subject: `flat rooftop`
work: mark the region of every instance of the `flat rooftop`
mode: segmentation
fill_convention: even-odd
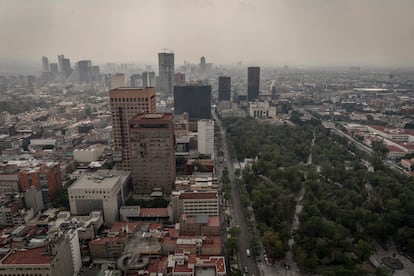
[[[84,174],[77,179],[69,188],[69,190],[74,189],[111,189],[120,181],[122,184],[130,174],[130,172],[114,171],[102,170],[92,173],[88,173]]]
[[[30,249],[26,249],[19,251],[13,251],[3,260],[2,264],[10,265],[33,264],[50,264],[53,260],[54,256],[46,255],[43,254],[46,252],[46,247],[37,247],[39,248]]]

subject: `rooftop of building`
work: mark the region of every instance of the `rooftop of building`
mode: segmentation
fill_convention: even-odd
[[[115,222],[112,226],[110,230],[110,232],[120,232],[124,231],[127,232],[131,232],[133,233],[139,230],[141,226],[141,223],[139,222]]]
[[[53,260],[54,256],[49,255],[44,253],[47,252],[47,247],[39,247],[37,248],[29,249],[13,250],[2,260],[2,264],[13,265],[17,265],[17,264],[21,265],[28,264],[40,264],[38,265],[46,264],[50,264]]]
[[[146,88],[140,87],[119,87],[109,91],[109,94],[110,98],[124,98],[122,97],[129,98],[133,98],[138,97],[138,98],[151,96],[155,96],[155,88],[153,87],[144,87]]]
[[[168,122],[172,122],[173,114],[171,113],[139,113],[132,117],[129,121],[130,124],[139,123],[144,124],[142,123],[149,124],[157,124],[161,122],[165,123]]]
[[[127,179],[131,172],[123,171],[115,171],[103,170],[99,170],[95,172],[89,172],[82,175],[69,187],[69,190],[82,189],[96,190],[103,189],[113,189],[117,185],[119,180],[122,184]]]
[[[128,236],[125,234],[119,234],[119,235],[112,237],[104,237],[95,239],[90,241],[89,244],[90,246],[97,245],[104,245],[107,243],[123,241],[128,240]]]
[[[217,199],[218,195],[217,196],[217,192],[184,192],[179,195],[179,199],[184,200],[203,199]]]
[[[168,217],[168,209],[166,208],[141,208],[140,211],[140,217]]]

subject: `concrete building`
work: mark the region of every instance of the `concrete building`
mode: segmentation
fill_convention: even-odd
[[[94,173],[88,173],[84,174],[80,177],[68,188],[68,192],[70,208],[71,213],[75,215],[86,215],[94,211],[102,210],[104,214],[105,225],[111,224],[119,219],[119,207],[124,204],[129,193],[130,177],[130,172],[126,171],[116,171],[100,170]]]
[[[110,108],[112,119],[113,156],[113,158],[116,163],[118,169],[126,170],[130,170],[129,140],[128,121],[134,116],[139,113],[152,113],[156,112],[156,103],[155,88],[151,87],[139,88],[123,88],[114,89],[109,91],[110,103]]]
[[[80,247],[78,231],[77,229],[68,229],[66,233],[65,234],[67,239],[69,243],[72,260],[73,267],[74,273],[78,273],[80,270],[82,266],[82,260],[80,251]]]
[[[97,161],[103,152],[104,151],[97,148],[90,148],[88,149],[75,149],[73,152],[74,158],[76,162],[83,163],[89,163],[95,161]]]
[[[198,138],[197,142],[198,146],[198,152],[201,154],[207,155],[211,157],[211,159],[214,159],[214,121],[212,120],[199,120],[197,123]]]
[[[247,99],[248,101],[252,101],[258,99],[259,97],[260,76],[260,67],[248,67],[248,84]]]
[[[221,101],[230,101],[231,99],[231,78],[226,76],[220,76],[218,79],[218,100]]]
[[[184,85],[185,83],[185,75],[186,74],[182,73],[179,72],[175,74],[175,85]]]
[[[121,73],[117,73],[117,74],[111,76],[111,89],[117,89],[115,88],[125,87],[126,85],[126,78],[125,74]]]
[[[276,118],[277,114],[277,108],[276,106],[272,106],[269,102],[249,102],[249,114],[251,117],[261,119]]]
[[[182,214],[186,214],[188,216],[207,215],[210,216],[219,216],[219,212],[218,193],[216,192],[174,192],[171,201],[173,215],[173,219],[176,223],[178,221]]]
[[[141,113],[129,120],[130,149],[133,189],[135,194],[147,194],[152,193],[155,189],[160,190],[165,193],[169,193],[173,190],[175,178],[175,138],[172,120],[173,115],[170,113],[151,113],[147,114]]]
[[[180,234],[183,235],[207,236],[221,236],[220,218],[211,216],[204,215],[190,216],[183,214],[180,219]]]
[[[211,86],[207,85],[191,84],[187,84],[182,86],[174,86],[174,113],[178,115],[179,114],[188,113],[190,121],[196,121],[202,119],[211,119]]]
[[[169,53],[163,52],[165,53],[158,53],[159,76],[159,83],[158,90],[160,91],[165,95],[171,96],[173,94],[174,76],[174,53]]]
[[[142,86],[145,87],[155,87],[155,72],[148,72],[146,71],[142,73]]]
[[[18,192],[19,190],[19,181],[17,172],[17,166],[10,165],[6,164],[2,165],[0,165],[0,194],[5,193]]]
[[[36,213],[44,209],[44,205],[43,198],[41,190],[37,189],[33,186],[27,190],[25,191],[24,196],[25,206],[28,208],[32,208],[34,211]]]
[[[142,78],[140,74],[134,74],[130,76],[130,82],[129,86],[132,87],[142,87]]]
[[[31,166],[21,168],[18,174],[22,193],[28,191],[33,186],[38,190],[42,192],[43,201],[46,206],[50,204],[54,199],[56,193],[58,189],[62,188],[62,176],[60,164],[59,162],[50,162],[46,163],[42,163]]]
[[[20,275],[55,276],[53,275],[68,276],[73,276],[75,271],[72,257],[71,244],[66,234],[60,237],[57,237],[45,246],[31,248],[15,249],[10,249],[0,260],[0,276]]]

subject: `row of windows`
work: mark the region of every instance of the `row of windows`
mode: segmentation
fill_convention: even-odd
[[[139,102],[143,101],[148,102],[148,98],[137,98],[133,97],[135,98],[111,98],[110,101],[113,102]]]

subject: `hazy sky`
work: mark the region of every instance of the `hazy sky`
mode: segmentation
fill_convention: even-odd
[[[203,54],[209,62],[228,64],[241,61],[245,64],[339,65],[393,65],[414,66],[414,0],[138,0],[0,0],[0,60],[17,61],[27,60],[40,62],[41,55],[49,56],[50,62],[56,62],[57,54],[62,53],[74,62],[81,59],[90,59],[95,63],[110,61],[120,62],[157,63],[157,54],[163,47],[175,51],[176,64],[181,64],[185,61],[196,63]]]

